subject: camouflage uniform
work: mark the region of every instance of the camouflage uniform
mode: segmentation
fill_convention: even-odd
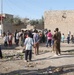
[[[61,53],[60,50],[60,45],[61,37],[61,33],[60,32],[56,32],[53,37],[54,41],[53,50],[54,52],[55,50],[56,54],[60,54]]]

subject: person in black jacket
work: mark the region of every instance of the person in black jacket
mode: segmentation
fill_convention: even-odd
[[[2,59],[3,58],[1,48],[1,44],[0,46],[0,58]]]

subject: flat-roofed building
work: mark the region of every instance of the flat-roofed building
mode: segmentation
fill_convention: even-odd
[[[51,10],[49,11],[45,11],[44,16],[44,28],[47,29],[51,29],[52,33],[57,26],[60,30],[62,34],[63,32],[66,36],[70,30],[71,34],[74,34],[74,10]]]

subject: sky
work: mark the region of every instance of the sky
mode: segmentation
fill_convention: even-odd
[[[43,16],[45,11],[54,10],[74,10],[74,0],[2,0],[3,2],[3,13],[11,14],[15,16],[18,16],[22,18],[39,19]],[[0,11],[1,9],[1,0],[0,1]],[[1,10],[0,12],[1,14]]]

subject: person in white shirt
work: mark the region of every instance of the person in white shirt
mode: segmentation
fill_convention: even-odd
[[[18,47],[19,43],[19,33],[17,31],[16,36],[16,44]]]
[[[8,37],[5,33],[3,40],[4,40],[4,46],[8,46]]]
[[[25,57],[26,63],[28,60],[28,54],[29,56],[29,61],[31,61],[32,57],[32,52],[33,40],[30,36],[29,32],[27,35],[27,39],[26,37],[24,44],[26,52],[25,50]]]

